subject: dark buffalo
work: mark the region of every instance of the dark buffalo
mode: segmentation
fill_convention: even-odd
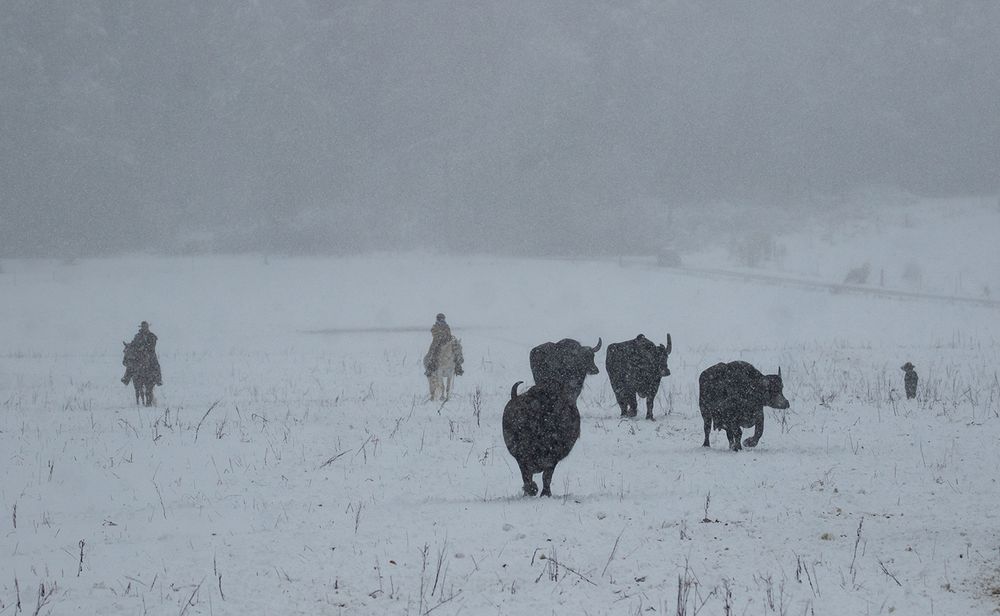
[[[538,488],[532,477],[536,473],[542,472],[543,487],[540,496],[551,496],[551,481],[556,465],[569,454],[580,435],[581,420],[573,390],[556,381],[545,381],[530,388],[522,394],[517,393],[520,380],[512,387],[510,400],[503,411],[502,424],[505,444],[519,466],[523,482],[523,493],[530,497],[538,493]]]
[[[699,379],[700,393],[699,404],[704,423],[705,438],[703,446],[710,447],[709,436],[712,425],[717,430],[725,430],[731,450],[738,452],[741,448],[742,428],[756,427],[754,435],[742,443],[748,447],[756,446],[763,433],[764,406],[783,410],[789,408],[789,403],[783,394],[783,386],[780,368],[777,375],[764,375],[750,364],[741,360],[728,363],[719,363],[702,372]]]
[[[606,370],[623,417],[637,417],[637,395],[646,399],[647,412],[646,419],[653,420],[654,399],[658,391],[661,378],[669,376],[668,357],[672,348],[671,337],[668,333],[666,346],[653,343],[640,333],[634,340],[609,344],[606,354]]]
[[[564,339],[558,342],[547,342],[537,346],[530,351],[529,360],[533,377],[536,385],[551,382],[559,383],[573,391],[575,400],[581,392],[586,374],[594,375],[600,373],[593,358],[600,349],[602,344],[600,337],[595,347],[587,347],[572,339]]]

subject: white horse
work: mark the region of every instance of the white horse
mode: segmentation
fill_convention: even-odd
[[[438,352],[436,367],[427,378],[430,392],[430,400],[439,399],[443,401],[448,400],[452,388],[454,377],[462,374],[462,365],[464,361],[462,346],[458,338],[452,337],[442,345]],[[424,359],[426,369],[432,360],[429,356]]]

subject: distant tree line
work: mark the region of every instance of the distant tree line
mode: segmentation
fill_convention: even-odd
[[[535,2],[531,0],[399,2],[302,0],[250,3],[215,0],[137,3],[120,0],[80,0],[64,3],[9,0],[0,9],[0,254],[93,254],[149,248],[331,252],[424,248],[546,254],[632,251],[673,231],[666,207],[691,210],[719,201],[781,202],[881,183],[921,194],[985,193],[998,189],[1000,125],[997,121],[1000,3],[977,0],[849,0],[833,3],[735,2]]]

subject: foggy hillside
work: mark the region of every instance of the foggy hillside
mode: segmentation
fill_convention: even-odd
[[[141,4],[112,0],[55,3],[9,0],[0,11],[0,256],[111,254],[124,251],[259,251],[341,253],[401,249],[538,254],[618,254],[661,244],[664,236],[685,234],[702,211],[723,207],[754,208],[785,227],[815,212],[827,216],[873,185],[893,195],[947,196],[996,194],[1000,164],[1000,78],[1000,3],[971,0],[851,0],[836,3],[638,2],[330,2],[314,0],[274,3],[195,1]]]

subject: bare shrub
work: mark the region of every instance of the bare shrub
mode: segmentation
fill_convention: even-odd
[[[912,261],[906,263],[901,274],[901,278],[906,285],[913,289],[920,289],[923,284],[923,275],[922,268]]]
[[[481,387],[477,385],[474,392],[470,396],[470,400],[473,410],[473,414],[476,420],[477,427],[480,427],[480,418],[482,406],[482,396]]]
[[[784,248],[778,244],[773,235],[768,231],[757,230],[746,234],[740,234],[735,237],[730,248],[730,254],[739,264],[748,267],[757,267],[767,261],[772,261],[778,259],[784,255]]]
[[[871,264],[866,262],[860,267],[849,270],[844,280],[844,284],[866,284],[870,276],[871,268]]]

